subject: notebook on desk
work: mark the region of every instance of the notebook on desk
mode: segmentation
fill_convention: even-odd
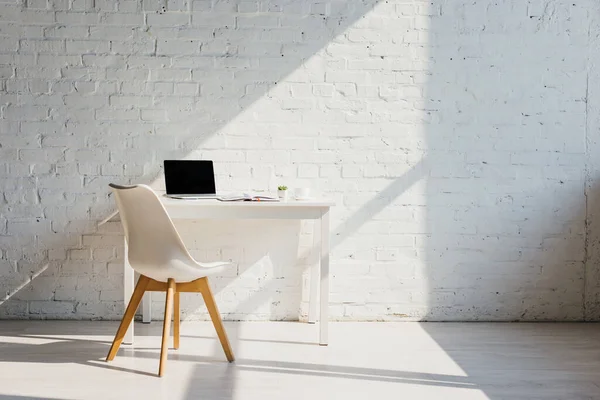
[[[257,195],[244,194],[240,195],[220,196],[216,198],[221,201],[263,201],[276,202],[280,199],[276,197],[267,196],[263,195]]]
[[[217,198],[213,162],[209,160],[165,160],[164,165],[166,196],[171,198],[180,199],[213,199]]]

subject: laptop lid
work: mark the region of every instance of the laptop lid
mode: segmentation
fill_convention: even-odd
[[[209,160],[164,160],[164,166],[166,193],[170,195],[184,194],[197,195],[209,195],[216,194],[216,189],[213,165],[213,162]]]

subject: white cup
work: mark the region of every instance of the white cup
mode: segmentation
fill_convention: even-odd
[[[295,190],[295,198],[298,199],[306,199],[310,198],[310,188],[298,188],[296,189]]]

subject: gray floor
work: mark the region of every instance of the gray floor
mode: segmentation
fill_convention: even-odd
[[[296,323],[231,323],[226,325],[238,360],[233,364],[226,363],[210,324],[202,322],[183,322],[181,347],[177,352],[171,349],[165,378],[157,378],[160,323],[149,325],[136,324],[137,334],[135,349],[122,349],[112,364],[103,361],[116,325],[112,322],[6,321],[0,321],[0,399],[176,399],[492,399],[600,399],[600,324],[386,323],[331,323],[331,346],[319,347],[316,343],[318,326]]]

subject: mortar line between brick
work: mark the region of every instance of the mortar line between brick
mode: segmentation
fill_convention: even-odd
[[[589,102],[588,98],[589,88],[589,70],[586,79],[586,96],[585,119],[584,136],[585,134],[585,143],[584,147],[586,156],[585,167],[584,194],[585,204],[584,233],[584,264],[583,279],[582,302],[582,307],[583,319],[587,321],[586,297],[587,299],[587,279],[589,260],[589,209],[588,186],[590,181],[589,166],[588,135],[588,112]]]

